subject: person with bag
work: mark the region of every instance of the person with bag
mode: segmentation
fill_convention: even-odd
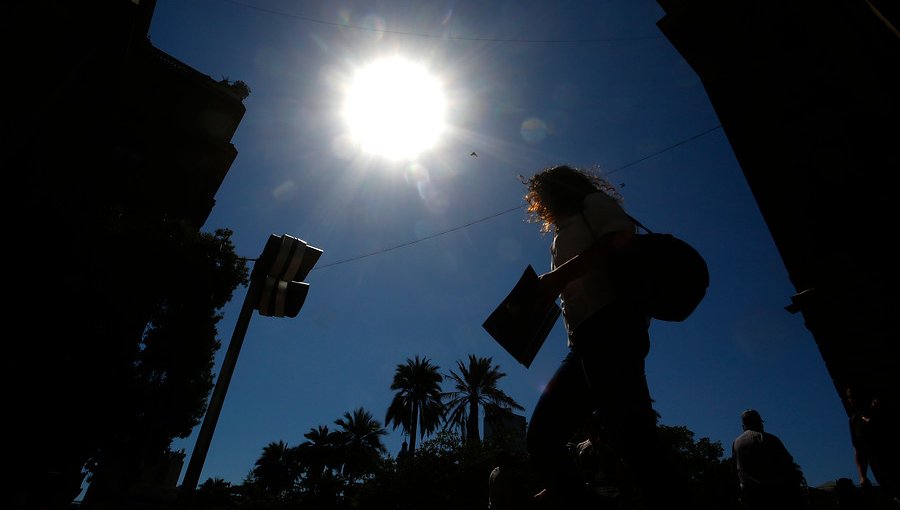
[[[637,235],[635,222],[626,214],[612,185],[590,171],[563,165],[546,169],[523,181],[527,188],[526,199],[530,221],[541,223],[541,233],[553,233],[550,271],[540,276],[540,292],[547,301],[560,299],[568,338],[569,352],[547,384],[534,409],[527,432],[528,453],[545,488],[541,493],[542,504],[549,499],[553,508],[578,508],[584,506],[586,498],[574,464],[566,449],[566,442],[595,414],[602,423],[610,444],[632,474],[643,499],[642,508],[667,508],[685,499],[678,496],[679,484],[661,445],[656,426],[657,415],[653,407],[645,372],[645,359],[650,349],[649,328],[651,317],[618,283],[614,284],[612,265],[618,254],[626,253]]]

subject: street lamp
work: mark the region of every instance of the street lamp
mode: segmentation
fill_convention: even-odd
[[[267,241],[262,253],[254,264],[247,293],[238,319],[218,378],[181,486],[180,496],[184,502],[196,488],[224,400],[253,310],[258,310],[260,315],[275,317],[296,317],[302,307],[308,293],[309,285],[303,281],[323,253],[321,249],[309,245],[304,241],[286,234],[280,236],[272,234]]]

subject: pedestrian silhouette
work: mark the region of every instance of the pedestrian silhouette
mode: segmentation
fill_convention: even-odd
[[[401,446],[401,448],[397,455],[396,459],[398,463],[403,462],[408,458],[410,453],[408,447],[408,443],[404,440]]]
[[[748,510],[767,510],[798,509],[805,507],[805,481],[801,469],[794,461],[793,457],[778,437],[764,430],[762,418],[756,410],[749,409],[741,414],[743,432],[732,443],[732,454],[737,472],[741,501]]]
[[[644,310],[613,286],[608,266],[610,258],[626,249],[635,236],[636,226],[622,207],[614,186],[594,172],[562,165],[546,169],[523,181],[527,187],[526,199],[530,221],[541,224],[541,233],[554,232],[551,247],[551,270],[540,277],[539,293],[546,302],[561,300],[569,351],[546,386],[533,411],[527,434],[528,452],[545,490],[539,493],[542,505],[568,509],[581,507],[587,498],[585,488],[579,481],[575,459],[567,454],[566,442],[585,425],[595,410],[603,423],[609,443],[634,475],[649,508],[678,507],[677,488],[660,441],[645,372],[645,360],[650,348],[649,329],[650,319]]]
[[[885,405],[878,398],[859,388],[846,388],[845,394],[851,413],[849,420],[851,442],[854,449],[854,459],[858,473],[860,486],[868,491],[873,486],[868,476],[870,469],[879,487],[880,498],[891,508],[900,508],[900,493],[897,488],[900,483],[900,450],[897,430],[890,425],[892,422]]]

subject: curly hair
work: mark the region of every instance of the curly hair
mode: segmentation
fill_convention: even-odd
[[[549,232],[558,218],[579,213],[583,207],[584,198],[591,193],[602,192],[621,203],[622,198],[613,185],[601,176],[598,168],[581,169],[565,165],[558,165],[543,170],[528,178],[519,177],[528,189],[524,197],[527,204],[528,221],[541,224],[541,232]]]

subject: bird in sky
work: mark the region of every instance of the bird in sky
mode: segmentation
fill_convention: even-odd
[[[477,157],[478,157],[477,153],[473,151],[473,152],[470,153],[470,156]]]

